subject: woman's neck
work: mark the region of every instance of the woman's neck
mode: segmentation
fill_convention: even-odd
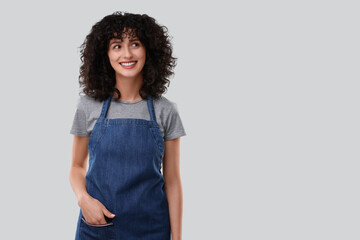
[[[139,93],[139,91],[143,83],[142,76],[139,77],[130,79],[131,78],[122,78],[118,77],[116,80],[116,85],[115,87],[120,91],[121,95],[119,100],[131,102],[134,102],[142,99]]]

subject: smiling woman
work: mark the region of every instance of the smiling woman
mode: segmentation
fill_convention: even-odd
[[[75,240],[99,239],[166,240],[181,240],[182,210],[182,189],[180,175],[180,137],[186,135],[176,104],[163,96],[169,81],[168,77],[172,75],[176,59],[172,55],[172,47],[164,27],[157,24],[155,20],[147,15],[115,12],[94,25],[82,46],[81,54],[80,83],[85,94],[79,98],[74,120],[70,133],[74,135],[73,142],[73,154],[69,177],[71,185],[76,195],[80,209],[78,219]],[[87,159],[90,165],[87,169]]]

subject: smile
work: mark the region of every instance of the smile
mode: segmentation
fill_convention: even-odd
[[[124,68],[129,69],[134,67],[137,62],[138,61],[134,61],[130,62],[123,62],[119,64]]]

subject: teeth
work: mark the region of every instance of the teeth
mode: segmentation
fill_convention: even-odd
[[[120,63],[121,65],[128,66],[135,64],[137,62],[133,62],[129,63]]]

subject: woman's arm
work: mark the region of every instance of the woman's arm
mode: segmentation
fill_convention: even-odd
[[[85,137],[74,135],[73,144],[72,157],[72,161],[69,175],[69,179],[73,190],[78,200],[78,204],[81,209],[86,221],[91,224],[105,224],[107,223],[104,217],[104,215],[110,218],[115,217],[101,202],[94,198],[87,192],[86,183],[87,162],[88,156],[88,143],[89,137]]]
[[[70,183],[78,201],[78,205],[80,206],[80,203],[83,198],[88,196],[86,188],[85,178],[87,169],[88,147],[88,143],[89,137],[85,137],[74,135],[73,141],[72,154],[72,160],[70,169],[69,176]]]
[[[163,174],[165,182],[165,189],[169,206],[170,219],[172,240],[182,240],[182,220],[183,202],[182,187],[180,175],[180,137],[172,140],[165,141],[165,148],[163,162]]]

